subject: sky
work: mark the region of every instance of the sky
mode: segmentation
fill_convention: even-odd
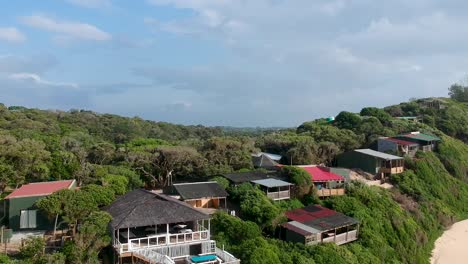
[[[0,2],[0,102],[8,106],[15,105],[45,109],[82,109],[174,123],[231,126],[296,126],[305,121],[336,115],[342,110],[358,112],[361,108],[369,106],[383,107],[417,97],[446,96],[449,85],[465,78],[468,66],[468,1],[411,0],[376,1],[372,0],[98,0],[16,0]]]

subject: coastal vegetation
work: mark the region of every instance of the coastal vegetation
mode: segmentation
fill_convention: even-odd
[[[51,219],[62,218],[73,232],[73,239],[57,253],[44,253],[44,241],[33,239],[27,240],[20,254],[11,258],[0,254],[0,263],[97,263],[110,242],[106,229],[111,217],[99,209],[109,204],[118,196],[137,188],[160,188],[177,181],[216,180],[228,191],[233,202],[239,205],[241,218],[218,212],[212,220],[215,239],[245,264],[309,263],[427,263],[435,240],[443,230],[458,220],[468,218],[468,105],[458,89],[453,90],[452,99],[444,98],[419,99],[384,108],[366,107],[358,113],[340,112],[334,120],[320,119],[306,122],[294,129],[267,129],[259,130],[196,126],[185,126],[106,114],[100,114],[85,110],[47,111],[22,107],[0,105],[0,192],[4,195],[24,183],[53,180],[76,179],[81,189],[59,191],[36,203]],[[250,153],[262,150],[283,155],[282,164],[303,164],[320,163],[332,165],[335,155],[354,149],[372,146],[379,136],[392,136],[415,129],[441,136],[442,141],[434,153],[417,153],[416,157],[405,161],[406,171],[390,178],[393,188],[388,190],[353,182],[346,185],[346,195],[320,200],[310,192],[310,177],[286,165],[281,172],[300,187],[297,198],[287,202],[272,202],[257,188],[247,183],[232,189],[225,179],[216,176],[224,173],[253,170]],[[340,247],[331,244],[308,246],[284,242],[277,239],[277,227],[285,221],[284,211],[317,202],[361,221],[360,240]],[[400,117],[417,116],[422,121],[414,122]]]

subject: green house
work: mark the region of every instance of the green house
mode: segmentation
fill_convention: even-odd
[[[14,231],[27,230],[49,230],[54,228],[54,222],[49,219],[46,215],[35,207],[36,201],[57,191],[64,189],[74,189],[76,186],[76,180],[64,180],[62,181],[57,181],[33,183],[24,185],[17,189],[7,196],[5,198],[5,204],[6,208],[5,212],[6,216],[6,225]]]
[[[402,173],[404,170],[404,159],[401,157],[381,152],[376,151],[369,149],[357,149],[352,151],[341,154],[337,157],[336,162],[338,167],[341,167],[353,169],[360,169],[368,173],[375,175],[377,179],[383,179],[393,174]]]

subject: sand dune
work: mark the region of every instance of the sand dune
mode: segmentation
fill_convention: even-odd
[[[468,219],[460,222],[455,223],[451,228],[444,232],[442,236],[436,240],[434,249],[432,253],[431,264],[468,264]]]

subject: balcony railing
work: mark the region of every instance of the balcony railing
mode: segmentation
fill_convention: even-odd
[[[352,241],[357,240],[357,230],[353,230],[346,233],[338,234],[335,236],[328,237],[323,239],[322,242],[325,243],[335,243],[338,245],[344,244]]]
[[[210,239],[209,230],[199,225],[197,231],[186,233],[175,233],[161,234],[150,236],[138,238],[129,239],[128,243],[120,243],[118,240],[116,244],[120,253],[132,252],[147,248],[154,248],[166,246],[176,245],[208,240]]]
[[[345,189],[343,188],[334,189],[330,189],[322,188],[324,189],[317,190],[317,195],[320,197],[335,196],[344,195],[345,193]]]
[[[404,167],[400,166],[402,167],[385,168],[381,168],[381,172],[384,173],[394,174],[401,173],[404,171]]]
[[[273,192],[269,192],[267,193],[267,197],[274,200],[289,199],[290,197],[290,191],[288,190],[286,191]]]
[[[224,261],[223,264],[240,264],[240,260],[236,258],[231,254],[221,249],[217,248],[216,249],[216,255],[222,259]]]

